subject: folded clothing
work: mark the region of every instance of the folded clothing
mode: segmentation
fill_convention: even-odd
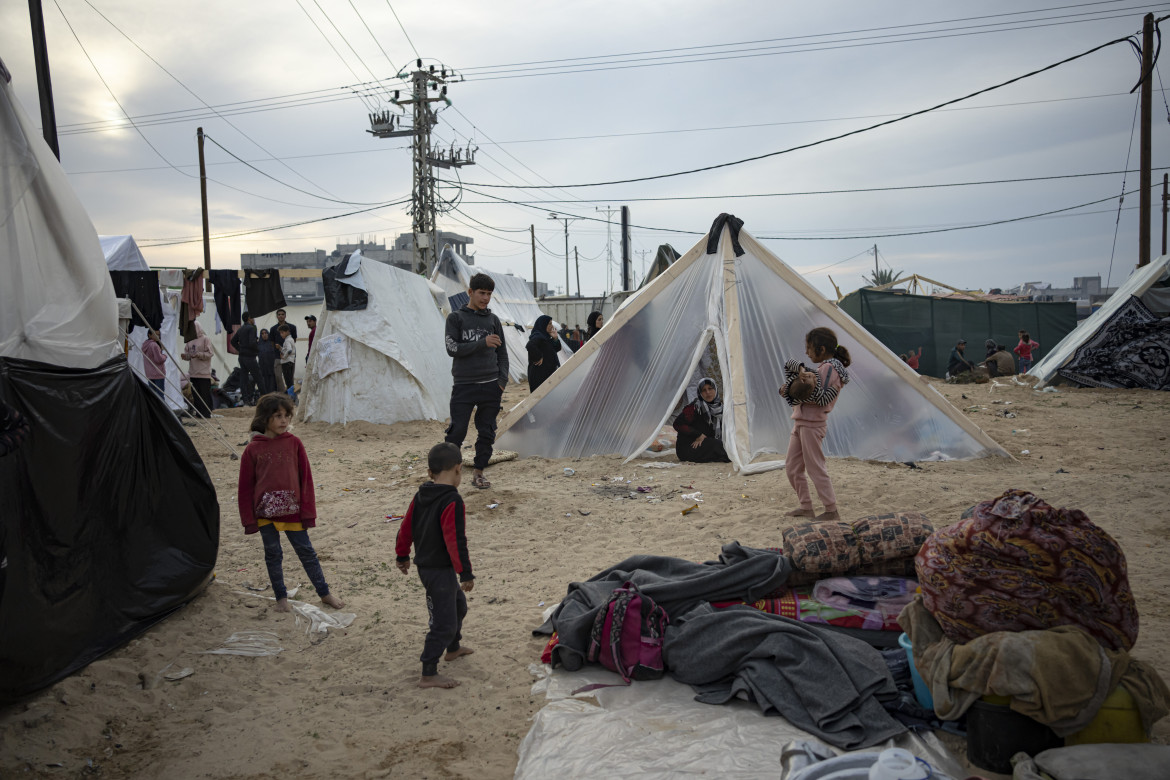
[[[871,630],[902,631],[896,617],[905,605],[914,597],[916,585],[913,581],[896,578],[879,577],[875,578],[835,578],[818,582],[816,586],[797,586],[772,597],[766,597],[753,602],[737,601],[712,602],[712,606],[718,609],[745,604],[765,613],[783,616],[803,622],[825,624],[839,627]],[[892,596],[866,605],[862,602],[851,603],[842,593],[851,591],[848,581],[853,579],[883,581],[874,588],[897,592]]]
[[[1011,490],[975,506],[960,522],[933,533],[916,556],[916,565],[926,608],[938,621],[945,635],[959,644],[993,632],[1045,629],[1068,624],[1082,627],[1108,649],[1131,649],[1138,635],[1138,613],[1128,581],[1125,556],[1117,542],[1079,510],[1053,507],[1026,490]]]

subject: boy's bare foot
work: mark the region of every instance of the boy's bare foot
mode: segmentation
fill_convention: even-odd
[[[827,510],[821,514],[816,516],[814,520],[821,521],[839,521],[840,517],[839,512],[835,510],[831,511]]]
[[[422,676],[418,684],[419,688],[444,688],[449,689],[459,686],[460,682],[452,678],[437,674],[429,676]]]
[[[335,609],[341,609],[346,605],[338,597],[331,593],[321,598],[323,603]]]
[[[286,613],[292,612],[287,598],[283,598],[276,601],[275,612]]]
[[[797,517],[812,518],[815,516],[815,512],[811,509],[798,508],[787,513],[786,516],[791,517]]]
[[[460,648],[454,651],[448,651],[445,656],[445,661],[451,661],[460,657],[474,653],[473,649],[462,645]]]

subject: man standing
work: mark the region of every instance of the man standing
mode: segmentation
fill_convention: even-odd
[[[250,313],[244,312],[242,316],[242,325],[231,338],[231,344],[237,350],[239,359],[241,396],[243,403],[250,406],[255,405],[257,397],[257,388],[260,383],[260,376],[258,360],[259,348],[257,331]]]
[[[298,339],[298,334],[296,326],[294,324],[286,322],[286,312],[284,308],[276,310],[277,323],[272,330],[278,333],[282,325],[287,325],[294,340]]]
[[[461,447],[466,436],[473,408],[477,432],[472,485],[482,490],[492,486],[483,474],[492,453],[501,398],[508,379],[509,361],[500,320],[488,308],[494,288],[494,281],[485,273],[476,273],[470,280],[469,303],[447,316],[445,331],[445,348],[452,359],[453,388],[450,403],[450,423],[444,440]]]
[[[306,361],[307,361],[313,342],[317,325],[317,318],[313,315],[309,315],[304,318],[306,322],[307,327],[309,327],[308,342],[306,350]]]
[[[950,354],[947,369],[947,378],[952,379],[963,373],[973,371],[976,367],[965,355],[965,347],[967,343],[965,339],[959,339],[955,347]]]

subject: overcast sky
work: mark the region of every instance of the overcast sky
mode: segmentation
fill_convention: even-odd
[[[537,279],[565,287],[564,222],[549,220],[550,211],[572,217],[568,243],[579,250],[581,292],[593,295],[620,285],[616,266],[607,269],[605,207],[631,206],[635,276],[663,242],[685,253],[725,210],[824,293],[855,290],[874,266],[873,245],[882,266],[968,288],[1010,287],[1029,280],[1069,286],[1074,276],[1099,275],[1117,285],[1137,263],[1138,194],[1128,195],[1117,219],[1124,170],[1138,168],[1138,138],[1133,133],[1140,61],[1124,42],[942,110],[813,147],[699,173],[597,187],[549,187],[652,177],[727,163],[826,139],[976,92],[1131,34],[1139,37],[1144,13],[1167,14],[1170,3],[1017,1],[931,2],[560,2],[405,0],[175,0],[43,0],[62,161],[99,234],[134,234],[151,265],[197,267],[202,261],[196,127],[214,139],[207,149],[213,266],[237,267],[242,252],[308,251],[362,238],[388,242],[411,227],[405,205],[371,206],[410,198],[410,139],[377,139],[367,133],[369,111],[387,109],[389,90],[406,86],[393,77],[417,58],[461,72],[433,135],[437,144],[478,144],[477,165],[461,168],[462,192],[445,183],[442,195],[462,198],[456,210],[439,217],[439,228],[471,236],[479,266],[532,278],[528,225],[537,228]],[[0,51],[27,114],[40,121],[27,3],[0,4]],[[1153,253],[1161,243],[1161,167],[1170,166],[1170,117],[1161,79],[1168,66],[1155,75]],[[923,232],[1027,217],[1095,202],[1057,215],[946,232]],[[1124,176],[1125,190],[1137,190],[1137,172]],[[615,225],[612,254],[621,254]]]

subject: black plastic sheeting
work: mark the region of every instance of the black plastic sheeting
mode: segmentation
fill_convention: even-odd
[[[9,562],[0,585],[0,702],[10,702],[50,685],[145,631],[199,593],[210,582],[218,551],[220,506],[205,466],[181,424],[153,392],[133,376],[123,356],[92,370],[71,369],[30,361],[0,358],[0,399],[25,415],[31,423],[30,435],[20,448],[0,460],[0,541]]]

